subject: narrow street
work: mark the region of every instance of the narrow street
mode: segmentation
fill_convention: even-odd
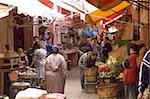
[[[150,40],[150,0],[0,0],[0,75],[0,99],[7,97],[11,99],[49,99],[114,99],[150,99],[150,91],[148,90],[150,85]]]
[[[82,92],[80,84],[79,72],[79,68],[78,67],[74,67],[69,71],[68,72],[68,76],[66,82],[65,90],[65,94],[67,97],[67,99],[98,99],[98,95],[96,94],[90,94],[82,93]]]

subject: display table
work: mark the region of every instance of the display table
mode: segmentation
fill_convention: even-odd
[[[9,79],[7,74],[11,71],[16,70],[20,69],[19,68],[18,63],[19,58],[23,57],[25,56],[18,56],[17,54],[11,57],[3,57],[5,56],[1,54],[0,57],[0,95],[4,95],[4,90],[7,91],[8,91],[8,88],[4,88],[4,86],[5,86],[9,87],[10,86],[6,84],[9,84],[8,78]]]
[[[20,80],[21,78],[23,81],[30,82],[31,83],[31,87],[35,87],[36,85],[36,80],[37,74],[36,73],[30,74],[23,74],[19,73]]]
[[[77,66],[78,60],[78,53],[76,49],[68,49],[64,50],[61,50],[60,53],[64,55],[62,56],[64,56],[66,60],[70,60],[72,65],[73,66]]]

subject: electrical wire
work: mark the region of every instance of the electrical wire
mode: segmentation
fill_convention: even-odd
[[[149,8],[143,5],[139,2],[130,0],[123,0],[128,2],[129,2],[129,3],[138,7],[140,7],[140,5],[143,9],[147,10],[150,10]]]

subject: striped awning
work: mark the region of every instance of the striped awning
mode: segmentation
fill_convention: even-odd
[[[89,23],[94,23],[102,19],[105,19],[109,21],[110,22],[114,20],[114,19],[118,19],[120,17],[124,14],[124,9],[128,7],[130,4],[129,3],[125,1],[121,1],[121,4],[119,1],[116,6],[116,3],[114,3],[114,6],[111,6],[107,3],[102,4],[107,6],[105,6],[97,10],[93,11],[93,12],[88,14],[85,16],[85,20]],[[109,0],[105,0],[107,1]]]
[[[34,16],[40,16],[45,17],[49,19],[56,18],[54,17],[59,18],[63,18],[64,15],[61,13],[60,13],[57,11],[49,7],[48,6],[52,6],[50,4],[47,6],[46,5],[41,2],[39,1],[41,0],[0,0],[0,3],[8,5],[11,5],[17,7],[18,13],[22,13],[26,15],[29,15],[33,17]]]
[[[53,6],[57,4],[53,4],[55,3],[50,0],[39,0],[42,4],[43,2],[43,4],[51,9],[52,9],[55,7]],[[62,8],[64,7],[58,6],[57,5],[57,9],[59,13],[64,14],[70,14],[72,12],[70,10],[66,9]]]
[[[85,19],[82,20],[84,20],[88,23],[94,23],[100,21],[98,20],[106,19],[106,22],[109,23],[113,21],[114,19],[118,19],[120,17],[124,14],[124,9],[128,7],[130,5],[127,1],[117,0],[0,0],[0,3],[2,3],[10,5],[17,6],[20,13],[24,13],[29,15],[32,16],[43,16],[49,18],[51,18],[56,17],[61,18],[65,15],[67,15],[71,13],[72,12],[77,12],[83,15],[85,15]]]
[[[116,6],[122,2],[124,0],[85,0],[95,6],[103,11],[109,10],[110,9]]]

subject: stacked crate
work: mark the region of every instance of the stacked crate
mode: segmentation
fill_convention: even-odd
[[[83,70],[84,74],[84,80],[85,84],[84,82],[85,88],[85,93],[96,93],[97,91],[96,92],[97,79],[98,71],[97,67],[89,67],[91,68],[86,68]]]

